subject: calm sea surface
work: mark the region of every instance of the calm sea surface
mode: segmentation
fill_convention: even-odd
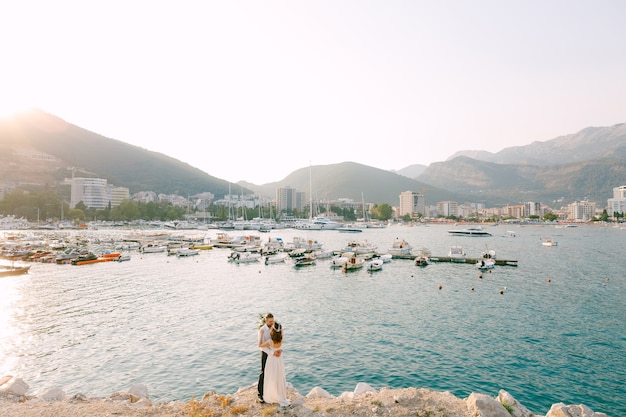
[[[493,395],[503,388],[534,412],[545,414],[552,403],[583,404],[614,417],[626,415],[626,261],[624,257],[625,230],[609,227],[585,226],[557,229],[552,226],[489,226],[492,238],[450,237],[447,226],[394,226],[351,234],[334,231],[310,232],[287,229],[261,234],[262,238],[281,237],[288,243],[295,236],[322,241],[325,249],[340,249],[351,240],[375,242],[384,253],[396,238],[405,239],[415,247],[427,246],[434,255],[446,255],[450,245],[463,245],[469,257],[478,257],[485,248],[494,249],[500,259],[518,259],[519,267],[500,266],[481,277],[474,265],[438,263],[421,268],[406,260],[394,260],[378,272],[331,270],[329,260],[318,260],[317,265],[295,269],[291,261],[277,265],[228,263],[229,249],[212,249],[190,258],[168,257],[165,253],[147,254],[132,253],[131,261],[77,266],[34,263],[28,275],[0,279],[0,375],[14,375],[26,380],[35,396],[57,385],[70,395],[81,392],[89,396],[105,396],[136,383],[146,384],[152,401],[185,400],[212,390],[225,394],[256,383],[260,360],[256,345],[258,314],[271,311],[284,326],[287,379],[303,395],[317,385],[336,395],[353,390],[357,382],[367,382],[375,388],[424,387],[465,397],[473,391]],[[129,231],[99,231],[67,233],[119,238]],[[560,245],[543,247],[540,238],[552,235]],[[505,237],[507,229],[515,231],[517,237]]]

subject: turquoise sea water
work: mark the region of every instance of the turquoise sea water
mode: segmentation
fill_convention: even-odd
[[[405,239],[415,247],[427,246],[434,255],[446,255],[450,245],[463,245],[469,257],[478,257],[485,248],[496,250],[498,258],[519,260],[519,267],[498,266],[493,272],[481,274],[473,265],[437,263],[421,269],[408,260],[394,260],[373,274],[363,270],[346,274],[330,268],[328,260],[319,260],[317,265],[295,269],[292,263],[236,265],[227,261],[228,249],[214,249],[189,258],[133,253],[131,261],[80,266],[33,264],[29,275],[0,279],[0,374],[22,377],[35,395],[57,385],[71,395],[79,391],[89,396],[105,396],[139,382],[147,385],[153,402],[200,396],[211,389],[225,394],[256,383],[259,365],[256,337],[258,314],[271,310],[285,327],[285,361],[288,381],[303,395],[317,385],[336,395],[353,390],[357,382],[367,382],[375,388],[420,387],[450,392],[462,398],[474,391],[492,395],[504,388],[533,412],[545,414],[552,403],[585,404],[612,417],[626,415],[626,282],[624,248],[626,229],[593,226],[559,229],[549,226],[490,226],[491,238],[450,237],[447,226],[396,226],[350,234],[333,231],[311,232],[286,229],[260,235],[265,239],[278,236],[289,242],[294,236],[322,241],[326,249],[340,249],[350,240],[369,240],[385,252],[396,238]],[[80,233],[119,237],[129,231],[101,231]],[[540,238],[552,235],[560,244],[555,247],[543,247]],[[516,231],[516,237],[505,237],[506,230]]]

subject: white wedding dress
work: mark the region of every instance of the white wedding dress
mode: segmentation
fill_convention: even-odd
[[[278,357],[273,355],[274,350],[273,343],[270,347],[271,352],[268,356],[265,366],[264,375],[264,379],[263,398],[266,403],[276,403],[282,406],[289,406],[290,402],[287,396],[287,391],[284,361],[282,354]]]

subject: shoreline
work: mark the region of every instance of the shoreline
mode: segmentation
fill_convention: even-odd
[[[500,390],[495,396],[472,392],[467,398],[461,399],[448,392],[440,392],[422,388],[381,389],[377,390],[366,383],[357,383],[353,392],[343,392],[340,396],[334,396],[318,386],[303,396],[288,383],[288,396],[292,404],[284,408],[274,404],[259,404],[256,399],[256,383],[239,389],[235,394],[221,394],[211,391],[189,401],[176,401],[154,404],[150,401],[147,387],[138,383],[123,391],[114,392],[108,397],[87,397],[80,392],[69,396],[60,387],[52,388],[38,397],[27,395],[30,386],[20,378],[6,376],[0,379],[0,417],[63,417],[86,416],[95,417],[116,415],[134,417],[144,417],[265,416],[331,417],[338,416],[449,417],[565,417],[569,416],[592,417],[610,417],[602,412],[595,412],[585,405],[556,403],[542,415],[530,411],[504,390]]]

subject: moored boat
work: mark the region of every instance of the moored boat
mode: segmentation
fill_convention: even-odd
[[[266,265],[281,263],[284,263],[288,256],[286,253],[278,253],[274,254],[265,256],[265,260],[264,261]]]
[[[342,252],[347,252],[357,254],[375,253],[378,245],[370,243],[366,240],[360,242],[356,241],[350,241],[342,250]]]
[[[305,255],[300,257],[295,258],[294,263],[295,267],[299,267],[304,266],[313,265],[316,263],[316,259],[314,255],[315,254],[309,253]]]
[[[178,257],[187,257],[199,255],[200,251],[197,249],[182,249],[178,251],[176,255]]]
[[[343,267],[348,260],[348,257],[344,256],[339,256],[331,259],[331,263],[330,264],[331,268],[343,268]]]
[[[542,245],[545,246],[557,246],[558,244],[558,242],[554,239],[551,237],[545,237],[543,238],[542,239]]]
[[[365,268],[369,271],[377,271],[382,270],[383,266],[383,261],[380,259],[374,259],[367,262],[366,261]]]
[[[5,277],[18,275],[22,275],[28,273],[31,265],[2,265],[0,268],[0,277]]]
[[[396,239],[392,245],[388,250],[387,253],[391,254],[392,255],[410,255],[412,252],[412,247],[406,240],[402,239],[403,240]]]
[[[353,271],[356,270],[360,269],[364,266],[365,262],[365,260],[355,255],[354,255],[350,257],[349,257],[347,261],[344,265],[343,268],[343,272]]]
[[[481,226],[472,226],[462,229],[448,230],[448,233],[458,236],[484,237],[492,236],[492,234],[483,229]]]
[[[454,245],[452,246],[451,246],[448,252],[449,259],[453,262],[465,262],[466,256],[467,256],[462,246]]]

